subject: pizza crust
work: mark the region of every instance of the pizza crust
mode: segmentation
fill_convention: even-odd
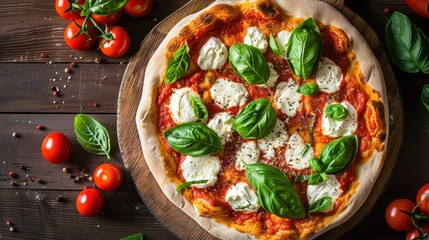
[[[153,55],[146,68],[142,97],[137,111],[136,120],[144,157],[155,179],[168,199],[210,233],[216,237],[224,239],[253,239],[254,237],[223,225],[209,218],[199,216],[193,205],[175,191],[176,187],[166,175],[159,143],[159,133],[157,125],[157,105],[156,101],[159,87],[162,82],[162,66],[166,66],[165,56],[167,43],[178,34],[181,29],[192,21],[197,16],[207,9],[221,3],[232,4],[243,1],[225,0],[218,0],[206,8],[183,19],[172,28]],[[386,126],[386,134],[384,142],[384,151],[374,153],[370,160],[366,161],[359,169],[357,176],[359,180],[359,185],[355,187],[356,194],[351,197],[341,213],[333,215],[323,223],[326,227],[311,235],[310,239],[317,237],[347,220],[360,208],[367,198],[380,172],[383,165],[388,136],[388,105],[383,75],[379,63],[365,40],[355,27],[337,10],[324,2],[308,0],[273,0],[273,2],[282,9],[286,9],[286,13],[295,17],[306,18],[310,16],[324,24],[330,24],[342,29],[347,33],[352,41],[356,55],[365,79],[371,87],[380,93],[381,100],[384,105],[384,114]]]

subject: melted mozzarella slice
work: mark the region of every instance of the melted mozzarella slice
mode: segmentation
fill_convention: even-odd
[[[233,131],[232,127],[234,123],[233,119],[232,121],[232,116],[225,112],[222,112],[217,114],[208,122],[207,126],[216,132],[221,139],[223,144],[224,144],[230,140],[232,136]]]
[[[348,111],[348,115],[344,120],[340,121],[336,121],[328,117],[325,113],[323,114],[322,123],[322,132],[323,134],[334,138],[352,134],[356,131],[357,127],[357,114],[356,110],[350,103],[346,102],[342,102],[341,105],[345,107]]]
[[[188,182],[190,181],[207,180],[209,182],[202,184],[191,184],[198,188],[203,188],[207,187],[212,186],[216,183],[217,179],[217,175],[220,171],[221,167],[220,161],[218,157],[208,155],[206,156],[198,157],[186,156],[186,157],[181,166],[183,178]]]
[[[289,166],[298,170],[304,169],[309,167],[309,163],[310,159],[314,157],[314,151],[312,147],[308,148],[308,149],[304,155],[302,154],[304,149],[306,145],[301,137],[298,132],[296,132],[290,136],[288,144],[288,147],[286,151],[286,159],[287,163]]]
[[[298,110],[302,104],[300,100],[301,96],[297,91],[299,87],[299,86],[293,79],[289,79],[288,82],[282,82],[277,85],[276,90],[274,97],[274,101],[280,111],[290,117],[291,117],[295,116]]]
[[[284,30],[280,32],[279,32],[275,40],[279,48],[279,49],[283,54],[283,56],[286,56],[286,53],[288,42],[291,32]]]
[[[208,39],[208,40],[202,47],[200,50],[198,59],[198,63],[199,67],[203,70],[215,69],[219,68],[225,64],[228,58],[228,50],[224,43],[218,38],[214,37],[212,37]]]
[[[246,89],[243,84],[230,81],[229,79],[223,78],[218,78],[214,83],[210,89],[210,93],[212,98],[216,104],[220,106],[221,108],[226,109],[233,107],[242,106],[247,102],[248,98],[248,94]]]
[[[259,150],[255,141],[249,141],[243,143],[240,149],[236,154],[236,168],[239,170],[244,170],[245,168],[245,164],[257,163],[260,155],[260,150]]]
[[[252,190],[248,184],[243,182],[239,182],[231,187],[227,192],[225,199],[234,211],[243,211],[256,212],[260,207],[259,199],[256,193]]]
[[[289,137],[286,126],[285,125],[281,120],[277,119],[276,125],[273,131],[267,136],[261,139],[257,140],[258,144],[258,148],[264,153],[263,157],[268,158],[274,158],[275,156],[275,149],[286,145],[289,138]]]
[[[172,118],[173,119],[175,123],[179,124],[187,122],[192,122],[197,120],[197,118],[192,107],[191,106],[189,98],[190,98],[190,95],[197,97],[200,97],[190,88],[187,87],[183,88],[174,90],[170,100],[170,111]]]
[[[254,27],[250,27],[247,29],[247,33],[244,39],[244,43],[248,45],[253,46],[257,48],[263,53],[265,52],[268,46],[268,42],[265,34],[257,27],[253,26]]]
[[[319,63],[318,69],[315,75],[316,81],[321,91],[323,91],[327,93],[333,93],[339,90],[343,78],[343,74],[341,68],[328,58],[322,57]]]
[[[307,191],[308,201],[309,205],[313,204],[316,201],[325,197],[331,197],[334,199],[333,200],[329,206],[324,210],[321,212],[328,212],[332,211],[336,200],[339,196],[341,192],[340,185],[339,181],[338,181],[334,175],[328,175],[329,179],[327,180],[314,185],[308,185]]]

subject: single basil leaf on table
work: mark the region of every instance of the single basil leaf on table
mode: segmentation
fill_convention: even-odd
[[[302,219],[306,217],[306,211],[302,203],[296,190],[284,173],[275,167],[260,163],[246,164],[246,176],[250,183],[257,193],[261,206],[267,211],[282,218]]]
[[[184,123],[173,127],[165,131],[163,134],[166,140],[171,147],[176,151],[180,153],[195,157],[207,155],[211,154],[216,153],[222,150],[223,146],[220,137],[214,131],[205,125],[201,123],[194,123],[190,122],[188,123]]]
[[[85,114],[76,114],[74,121],[74,129],[77,139],[79,143],[87,152],[98,155],[106,155],[109,160],[110,158],[110,138],[107,129],[101,124],[96,120],[90,116]]]
[[[345,171],[355,157],[357,153],[358,149],[358,139],[357,135],[349,135],[335,140],[327,144],[323,149],[319,157],[320,160],[325,168],[324,173],[329,174],[337,174]]]
[[[208,118],[208,112],[207,108],[201,100],[201,99],[192,95],[190,95],[189,102],[190,100],[190,104],[197,118],[203,122],[207,122]]]
[[[345,119],[349,114],[348,110],[342,105],[340,104],[331,104],[326,107],[325,106],[324,112],[328,117],[335,121],[341,121]]]
[[[325,210],[328,206],[330,206],[333,200],[333,198],[331,197],[324,197],[316,201],[312,204],[310,205],[308,213],[310,214],[312,213],[321,212]]]
[[[317,68],[320,59],[323,51],[323,40],[318,27],[314,20],[312,18],[308,18],[297,26],[292,32],[288,41],[287,52],[287,58],[290,66],[292,70],[295,75],[306,80],[310,77]]]
[[[177,79],[183,76],[188,70],[190,66],[190,61],[189,48],[187,44],[186,43],[181,47],[174,53],[173,57],[168,64],[166,72],[165,81],[166,84],[170,84],[174,83]]]
[[[140,234],[135,234],[121,238],[119,239],[122,240],[143,240],[143,234],[139,233]]]
[[[91,6],[90,11],[95,14],[98,15],[106,16],[114,13],[120,10],[125,6],[128,1],[129,0],[98,0],[96,1],[92,1],[93,3]]]
[[[405,15],[399,12],[394,12],[390,18],[386,26],[385,38],[386,40],[386,48],[394,64],[404,71],[411,73],[416,73],[420,71],[429,75],[429,40],[419,28]]]
[[[243,79],[250,84],[266,84],[269,78],[270,72],[269,66],[260,50],[255,47],[246,44],[240,43],[235,43],[229,50],[229,60],[234,71]]]
[[[187,188],[187,189],[191,188],[192,184],[204,184],[208,182],[208,180],[194,180],[196,181],[191,181],[185,182],[180,185],[176,188],[176,192],[180,192],[184,189]]]
[[[421,100],[424,105],[429,112],[429,84],[425,84],[422,89],[421,98]]]
[[[278,55],[279,56],[284,57],[283,53],[281,52],[280,48],[275,40],[275,38],[271,35],[270,34],[269,44],[274,53]]]
[[[234,130],[244,139],[259,139],[269,135],[274,129],[277,120],[277,116],[273,107],[271,103],[268,99],[263,98],[259,98],[259,99],[252,101],[241,110],[238,115],[233,126]]]
[[[313,83],[307,83],[298,88],[297,92],[304,95],[309,96],[315,95],[315,94],[319,92],[320,89],[319,88],[317,84]]]

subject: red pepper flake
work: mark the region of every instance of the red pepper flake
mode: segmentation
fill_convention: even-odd
[[[47,58],[47,55],[43,53],[41,53],[40,56],[42,58]]]
[[[33,177],[30,176],[29,178],[29,182],[33,182],[34,181]]]
[[[391,9],[390,11],[390,8],[386,8],[388,7],[384,8],[384,13],[386,14],[390,13]]]
[[[61,96],[61,93],[58,91],[53,91],[53,95],[56,96]]]
[[[69,66],[72,68],[75,66],[75,62],[70,62]]]
[[[99,104],[97,102],[93,102],[92,105],[94,107],[99,107]]]
[[[10,226],[13,225],[11,221],[10,220],[6,220],[5,224],[6,222],[6,225]]]
[[[39,124],[35,127],[39,130],[44,130],[44,127],[40,124]]]
[[[58,103],[56,106],[56,109],[59,109],[60,107],[60,105]]]
[[[8,173],[9,177],[14,178],[15,177],[15,173],[12,171],[11,171]]]

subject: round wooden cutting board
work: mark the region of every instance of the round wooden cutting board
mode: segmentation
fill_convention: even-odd
[[[149,33],[142,43],[140,49],[130,62],[124,75],[119,95],[118,106],[118,139],[122,157],[126,168],[130,173],[135,183],[138,192],[148,208],[162,225],[180,239],[213,239],[213,237],[165,197],[146,164],[141,148],[135,118],[142,91],[144,75],[148,61],[160,43],[172,27],[185,16],[193,13],[211,4],[214,0],[192,0],[182,8],[164,20]],[[345,6],[343,0],[324,0],[335,7],[346,16],[349,20],[363,35],[379,60],[384,74],[386,85],[390,115],[389,130],[390,134],[388,139],[387,154],[383,168],[370,195],[362,207],[345,223],[323,235],[320,239],[336,239],[355,226],[363,217],[367,215],[382,192],[391,173],[399,151],[403,135],[403,111],[401,99],[396,81],[386,55],[375,33],[362,19]]]

